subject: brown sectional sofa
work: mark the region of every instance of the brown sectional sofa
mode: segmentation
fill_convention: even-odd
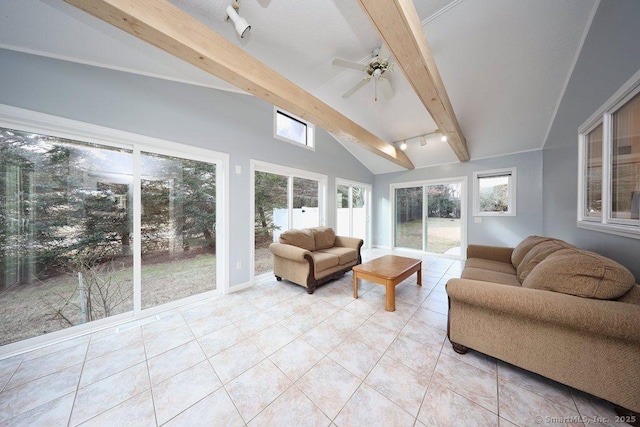
[[[336,236],[333,230],[329,227],[316,227],[304,229],[291,229],[282,233],[279,238],[279,243],[272,243],[269,248],[274,256],[274,274],[279,281],[283,278],[307,288],[307,293],[312,294],[317,286],[342,275],[356,265],[361,264],[361,248],[363,244],[363,239],[340,236]]]
[[[446,286],[449,302],[448,336],[457,352],[464,353],[470,348],[602,398],[628,410],[640,413],[640,287],[627,269],[613,261],[594,253],[581,250],[561,240],[531,235],[515,248],[469,245],[466,264],[460,279],[450,279]]]

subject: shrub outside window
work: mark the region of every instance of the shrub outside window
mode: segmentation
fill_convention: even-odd
[[[516,216],[516,168],[511,168],[479,172],[474,172],[474,216],[496,216],[501,215],[512,216]]]

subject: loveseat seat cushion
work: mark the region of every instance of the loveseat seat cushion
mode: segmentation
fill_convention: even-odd
[[[635,284],[635,279],[632,273],[619,263],[595,253],[576,249],[564,249],[551,254],[542,261],[528,274],[523,283],[523,287],[553,291],[583,297],[606,300],[619,298],[628,292]]]
[[[279,239],[280,243],[287,244],[302,248],[309,251],[316,251],[315,238],[312,230],[308,229],[290,229],[280,234],[280,238]]]
[[[502,262],[491,260],[479,258],[468,258],[465,263],[465,268],[478,268],[486,270],[510,274],[516,276],[516,270],[513,265]]]
[[[315,267],[315,273],[321,272],[325,270],[339,265],[339,257],[333,254],[321,251],[316,251],[311,254],[313,258]]]
[[[574,246],[561,240],[555,239],[548,239],[532,247],[517,268],[517,276],[521,283],[523,282],[533,269],[550,255],[560,250],[564,249],[575,248]]]
[[[315,252],[321,252],[331,254],[337,256],[339,260],[339,265],[345,265],[352,262],[356,261],[358,256],[356,250],[351,248],[341,247],[334,247],[318,251]]]
[[[492,271],[480,268],[465,266],[461,275],[461,279],[467,279],[487,282],[491,282],[506,285],[520,286],[521,284],[515,274],[496,271]]]
[[[310,229],[313,234],[315,242],[315,250],[321,250],[331,248],[334,246],[336,237],[335,233],[333,229],[329,227],[317,227]]]

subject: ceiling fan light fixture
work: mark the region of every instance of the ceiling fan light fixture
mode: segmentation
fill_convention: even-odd
[[[233,23],[236,31],[240,38],[244,38],[245,34],[249,32],[251,28],[247,20],[239,15],[237,10],[239,7],[237,1],[228,6],[226,10],[228,17]]]

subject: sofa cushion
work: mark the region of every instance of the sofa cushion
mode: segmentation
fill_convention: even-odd
[[[355,249],[343,247],[333,247],[331,248],[322,250],[316,252],[322,252],[331,254],[337,256],[339,259],[339,265],[345,265],[349,263],[357,261],[357,252]]]
[[[531,249],[540,243],[547,241],[551,239],[547,237],[537,236],[529,236],[517,245],[514,249],[511,256],[511,261],[515,269],[517,269],[521,262]]]
[[[287,244],[302,248],[306,250],[313,251],[316,249],[315,243],[315,239],[312,231],[308,229],[290,229],[280,234],[280,243]]]
[[[502,262],[492,260],[477,258],[468,258],[465,263],[465,268],[471,267],[472,268],[478,268],[486,270],[504,273],[509,274],[516,275],[516,269],[510,264]]]
[[[635,285],[635,278],[628,269],[612,260],[592,252],[575,249],[566,249],[551,254],[531,271],[523,282],[523,287],[553,291],[577,296],[598,299],[614,299],[623,296]]]
[[[329,227],[317,227],[310,229],[313,233],[315,241],[315,246],[316,250],[321,250],[331,248],[335,245],[335,233],[333,229]]]
[[[520,286],[521,285],[516,276],[517,275],[501,272],[491,271],[484,269],[472,267],[465,267],[461,275],[461,279],[466,279],[490,282],[506,285]]]
[[[528,275],[536,266],[550,255],[560,250],[565,249],[574,248],[573,246],[561,240],[555,239],[548,239],[532,247],[517,268],[517,276],[521,283],[525,280]]]
[[[339,265],[339,257],[333,254],[321,251],[316,251],[311,254],[314,260],[315,271],[319,272]]]

